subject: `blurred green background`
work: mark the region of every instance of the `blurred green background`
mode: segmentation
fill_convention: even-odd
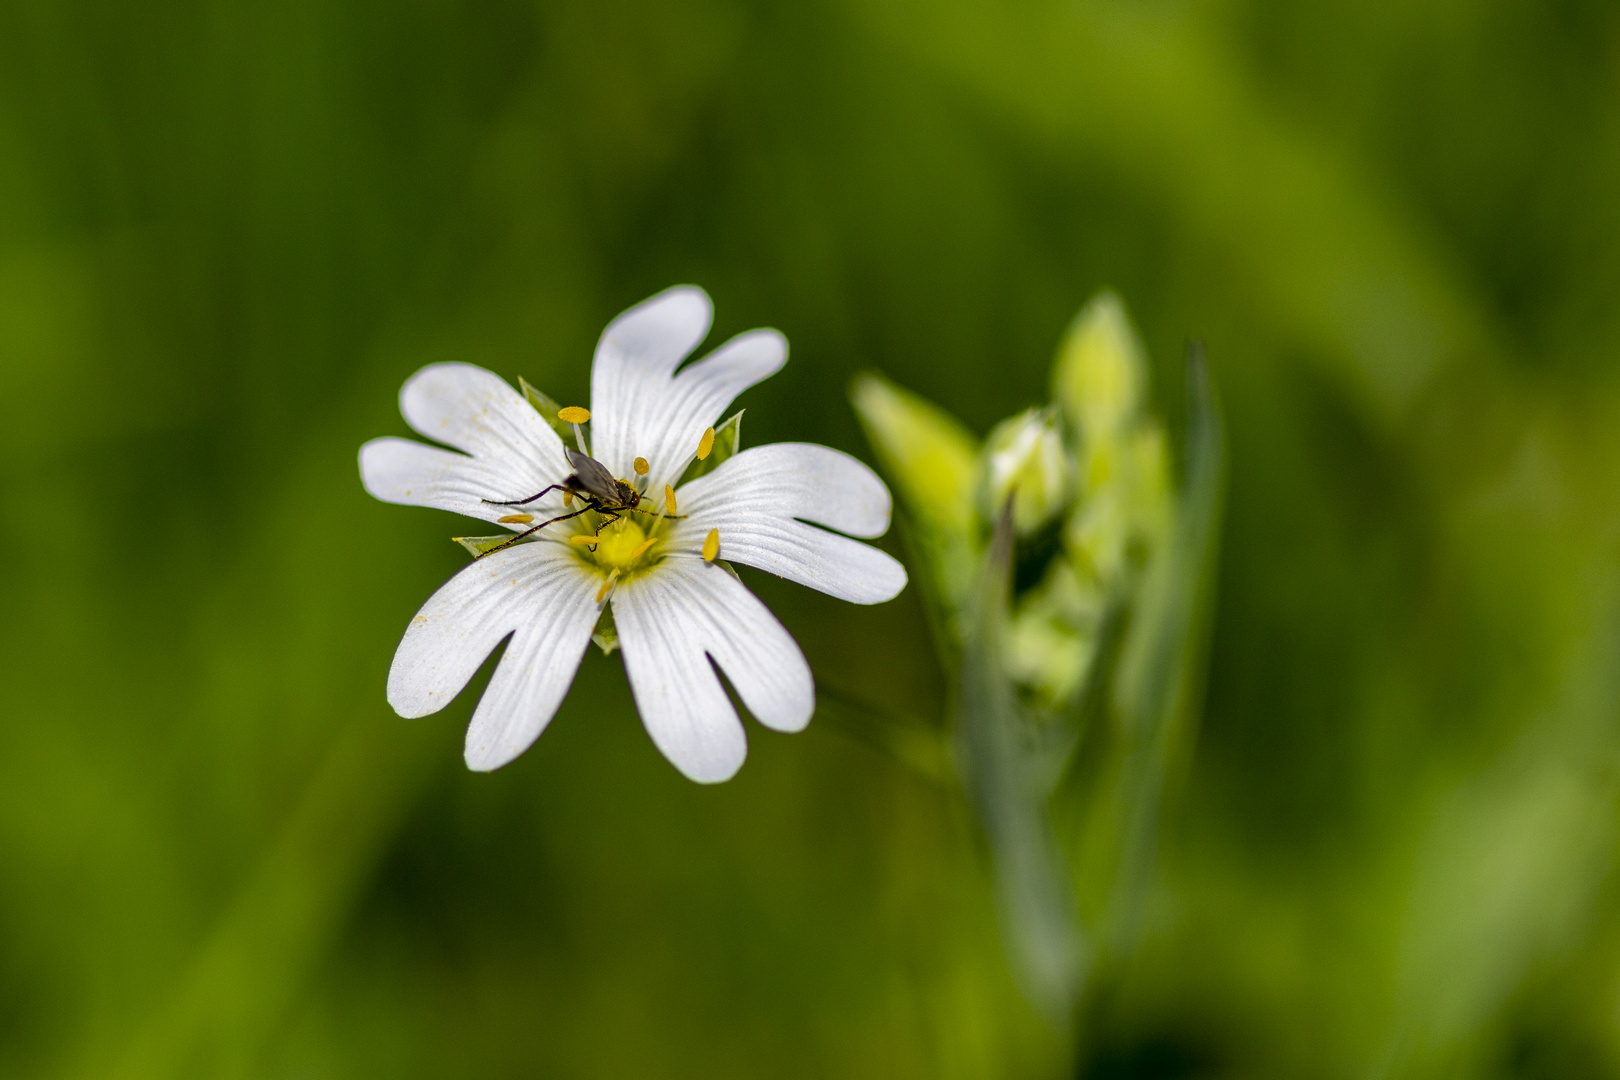
[[[763,0],[396,0],[0,0],[0,1076],[29,1077],[1620,1077],[1620,380],[1620,8],[1590,0],[1285,1],[1277,0]],[[794,345],[787,370],[747,395],[746,443],[806,438],[867,454],[844,394],[852,373],[876,367],[978,430],[1045,396],[1048,365],[1068,318],[1101,285],[1122,291],[1156,359],[1158,404],[1176,425],[1182,343],[1203,336],[1227,412],[1231,467],[1205,713],[1167,828],[1142,950],[1094,986],[1075,1053],[1020,999],[1000,950],[983,842],[958,790],[908,768],[839,717],[830,694],[936,722],[946,693],[915,593],[869,610],[749,575],[807,651],[828,700],[804,736],[750,730],[751,758],[735,782],[709,789],[682,780],[642,734],[616,657],[588,656],[568,703],[534,750],[499,774],[467,774],[458,752],[473,693],[436,718],[394,718],[382,688],[397,636],[419,604],[465,561],[450,516],[374,503],[360,489],[354,455],[364,438],[404,432],[395,393],[422,363],[464,359],[583,402],[596,334],[617,311],[677,281],[702,283],[717,301],[716,336],[772,324]]]

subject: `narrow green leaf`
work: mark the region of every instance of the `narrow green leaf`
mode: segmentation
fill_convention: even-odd
[[[558,418],[558,414],[562,407],[553,399],[520,377],[520,386],[527,400],[548,424],[563,440],[565,445],[577,447],[572,426]]]
[[[740,426],[744,410],[739,411],[715,428],[715,439],[709,456],[702,460],[693,460],[682,475],[680,484],[687,483],[711,472],[740,449]]]
[[[1048,787],[1029,724],[1006,672],[1002,650],[1011,592],[1013,541],[1011,498],[997,517],[974,592],[962,659],[959,707],[959,746],[964,778],[992,848],[999,910],[1011,964],[1029,1000],[1057,1024],[1066,1023],[1086,974],[1086,953],[1065,863],[1046,814]]]
[[[1213,580],[1225,475],[1224,428],[1201,343],[1193,342],[1187,356],[1188,423],[1185,484],[1167,540],[1150,563],[1121,653],[1113,690],[1113,707],[1121,742],[1121,766],[1115,804],[1121,846],[1117,882],[1109,913],[1116,947],[1125,952],[1133,944],[1152,870],[1159,817],[1171,769],[1190,743],[1201,680],[1204,641],[1213,604]]]

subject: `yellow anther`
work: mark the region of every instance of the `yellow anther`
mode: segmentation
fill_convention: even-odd
[[[677,503],[675,493],[671,485],[666,484],[665,491],[665,502],[667,513],[672,517],[677,514]]]
[[[569,543],[578,546],[595,546],[599,541],[599,537],[592,534],[581,533],[569,537]]]
[[[575,406],[571,406],[560,409],[557,417],[564,422],[572,424],[581,424],[589,421],[591,414],[586,408]]]
[[[563,495],[563,504],[565,508],[571,507],[574,499],[574,495],[572,491],[564,488]]]
[[[710,530],[703,545],[702,554],[705,561],[712,563],[718,557],[720,544],[718,528]]]
[[[715,429],[711,426],[706,429],[701,438],[696,454],[698,460],[705,460],[712,451],[715,439]]]
[[[597,593],[595,599],[597,603],[601,603],[615,583],[619,575],[619,570],[614,570],[605,581],[604,580]]]
[[[633,465],[636,475],[641,476],[647,475],[650,470],[649,464],[645,458],[639,457],[634,459]]]
[[[528,524],[534,520],[534,516],[530,514],[512,514],[501,517],[497,519],[497,523],[506,524]]]
[[[647,553],[657,543],[657,538],[649,538],[639,544],[633,551],[631,555],[632,560],[638,559]]]

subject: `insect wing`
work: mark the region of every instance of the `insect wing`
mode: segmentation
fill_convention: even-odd
[[[611,502],[618,502],[618,494],[614,478],[602,464],[585,454],[565,446],[565,451],[579,485],[584,491],[600,500]]]

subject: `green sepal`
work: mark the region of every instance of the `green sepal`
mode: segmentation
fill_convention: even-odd
[[[489,552],[513,539],[514,534],[508,533],[504,535],[476,537],[452,537],[452,540],[463,547],[476,558]]]
[[[575,446],[574,433],[571,425],[559,419],[558,414],[562,407],[553,399],[530,384],[523,378],[519,377],[520,386],[526,398],[531,405],[568,446]]]
[[[1096,295],[1073,320],[1061,344],[1053,371],[1053,396],[1086,445],[1111,441],[1139,414],[1147,392],[1148,366],[1144,347],[1121,298],[1109,290]]]
[[[740,449],[740,425],[744,410],[740,410],[715,429],[715,438],[709,456],[702,460],[692,460],[678,483],[682,485],[711,472]]]
[[[910,534],[929,573],[922,575],[945,618],[950,637],[960,640],[979,560],[979,519],[975,497],[979,442],[960,422],[933,404],[873,374],[857,375],[851,387],[851,401],[881,468],[910,519]]]
[[[592,635],[592,640],[602,652],[604,656],[609,656],[619,648],[619,641],[612,612],[612,606],[604,605],[600,616]]]

